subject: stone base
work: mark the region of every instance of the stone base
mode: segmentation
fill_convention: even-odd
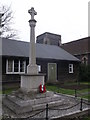
[[[38,92],[39,90],[39,88],[40,84],[44,85],[44,75],[42,74],[35,74],[37,75],[33,74],[35,75],[27,74],[23,74],[25,75],[21,75],[21,88],[22,90],[28,92],[32,91],[36,92],[34,91]]]
[[[26,94],[23,92],[19,90],[14,92],[10,95],[8,95],[4,98],[3,99],[3,105],[6,106],[7,109],[4,110],[4,114],[7,114],[13,118],[15,117],[16,118],[23,118],[27,117],[26,118],[37,111],[41,110],[46,109],[46,105],[48,102],[48,106],[51,107],[60,106],[58,105],[64,106],[68,104],[66,103],[64,103],[64,99],[61,99],[61,96],[57,95],[53,95],[55,94],[53,92],[39,93],[35,95],[34,96],[32,99],[31,94],[28,93]]]
[[[38,74],[38,66],[36,65],[28,65],[27,68],[27,73],[30,74]]]
[[[32,95],[31,96],[31,91],[30,93],[26,93],[26,94],[23,92],[19,90],[17,91],[16,91],[9,95],[3,97],[3,102],[2,100],[3,104],[3,116],[5,116],[6,115],[11,117],[12,118],[21,118],[32,119],[36,118],[40,119],[42,118],[46,118],[46,105],[48,104],[49,109],[48,110],[48,116],[50,119],[51,120],[54,118],[59,118],[63,116],[65,117],[66,116],[72,114],[72,115],[76,113],[77,115],[77,111],[79,113],[81,113],[80,108],[80,104],[76,104],[81,102],[80,101],[80,100],[74,97],[67,95],[69,96],[65,95],[59,94],[56,93],[56,94],[52,92],[40,93]],[[90,107],[87,105],[83,103],[83,111],[90,109]],[[86,101],[87,103],[89,102],[87,101]],[[69,108],[71,109],[66,109]],[[75,107],[72,107],[73,106]],[[55,109],[57,110],[54,110]],[[59,110],[60,109],[62,110]]]

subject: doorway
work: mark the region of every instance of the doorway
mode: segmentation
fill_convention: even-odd
[[[55,63],[48,63],[48,82],[53,83],[57,81],[57,64]]]

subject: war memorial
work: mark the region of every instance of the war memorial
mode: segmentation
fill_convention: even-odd
[[[9,118],[24,118],[28,120],[28,119],[33,118],[38,118],[38,119],[42,118],[47,120],[52,119],[57,119],[61,117],[72,117],[77,115],[84,114],[90,109],[90,105],[89,105],[87,100],[77,99],[77,98],[73,96],[60,94],[49,91],[47,91],[45,86],[44,79],[45,74],[40,74],[38,71],[38,67],[36,63],[36,52],[35,35],[35,31],[36,21],[34,18],[37,13],[34,9],[33,7],[27,12],[31,15],[31,19],[29,20],[30,32],[30,40],[29,59],[29,64],[27,67],[27,72],[26,74],[22,74],[21,77],[20,89],[17,90],[8,95],[4,95],[3,98],[3,108],[2,106],[3,112],[3,116],[7,116]]]

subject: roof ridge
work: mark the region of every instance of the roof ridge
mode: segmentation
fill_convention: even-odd
[[[62,44],[62,45],[71,43],[76,42],[83,40],[85,40],[89,38],[90,38],[90,36],[88,37],[86,37],[75,40],[65,43]]]

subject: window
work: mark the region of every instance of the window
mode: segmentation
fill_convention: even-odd
[[[25,61],[21,60],[20,61],[20,72],[24,72],[25,70]]]
[[[87,61],[88,59],[85,55],[82,59],[82,63],[86,65],[87,65]]]
[[[19,61],[18,60],[14,60],[14,72],[19,72]]]
[[[69,64],[69,73],[73,73],[73,64]]]
[[[17,60],[7,60],[6,65],[6,73],[9,74],[23,73],[25,73],[26,63],[27,62],[23,60],[19,60],[15,59]]]
[[[7,68],[8,72],[12,72],[13,71],[12,67],[13,69],[13,61],[12,60],[8,60],[7,62],[8,70]]]

